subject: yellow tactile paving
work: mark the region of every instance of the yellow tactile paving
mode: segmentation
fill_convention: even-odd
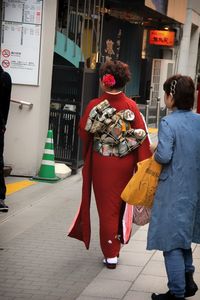
[[[158,131],[158,128],[148,128],[148,130],[150,134],[155,133],[159,132]]]
[[[14,183],[10,183],[6,184],[6,186],[7,190],[6,195],[9,195],[18,191],[34,184],[36,184],[36,182],[31,181],[27,180],[23,180],[23,181],[16,182]]]

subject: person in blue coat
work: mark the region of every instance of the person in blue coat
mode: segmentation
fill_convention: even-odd
[[[164,300],[183,299],[194,295],[198,289],[193,277],[194,270],[191,246],[192,243],[200,243],[200,115],[192,111],[194,100],[195,87],[192,79],[187,76],[175,75],[166,80],[163,87],[165,92],[165,101],[166,107],[172,111],[161,120],[158,132],[158,143],[154,153],[155,160],[163,166],[161,172],[152,210],[151,218],[148,231],[147,246],[148,251],[154,249],[163,251],[164,259],[168,280],[168,285],[169,291],[164,294],[152,294],[152,300]]]

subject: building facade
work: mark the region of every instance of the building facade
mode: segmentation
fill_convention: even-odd
[[[12,174],[17,175],[31,176],[36,174],[41,162],[42,154],[48,127],[51,85],[55,33],[56,13],[56,1],[52,0],[44,1],[1,1],[2,6],[1,33],[1,64],[5,70],[10,73],[13,81],[12,92],[12,100],[23,101],[33,104],[31,109],[27,106],[23,105],[21,110],[18,103],[11,102],[5,138],[5,145],[4,156],[6,165],[10,165],[13,169]],[[33,44],[32,40],[39,35],[39,41],[37,38],[39,52],[38,59],[33,60],[32,51]],[[26,10],[26,20],[23,14],[24,8],[27,3]],[[22,38],[22,25],[23,27],[23,41]],[[34,6],[34,11],[30,8]]]
[[[200,36],[200,1],[190,0],[188,1],[186,19],[185,23],[183,27],[183,34],[179,51],[179,56],[177,60],[177,72],[182,74],[191,76],[197,84],[197,79],[200,72],[200,59],[199,61],[200,53],[200,42],[199,44]]]

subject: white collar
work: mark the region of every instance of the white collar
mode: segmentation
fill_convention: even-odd
[[[122,91],[117,92],[113,93],[114,92],[107,92],[109,91],[105,92],[112,95],[116,95],[122,93]]]

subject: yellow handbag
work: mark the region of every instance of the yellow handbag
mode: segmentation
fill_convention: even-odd
[[[162,167],[162,165],[156,162],[153,156],[151,156],[151,157],[138,163],[137,166],[138,168],[136,172],[132,177],[124,189],[121,195],[122,200],[132,205],[138,205],[147,207],[151,208],[153,204],[154,197],[156,190],[158,182],[158,180]]]

